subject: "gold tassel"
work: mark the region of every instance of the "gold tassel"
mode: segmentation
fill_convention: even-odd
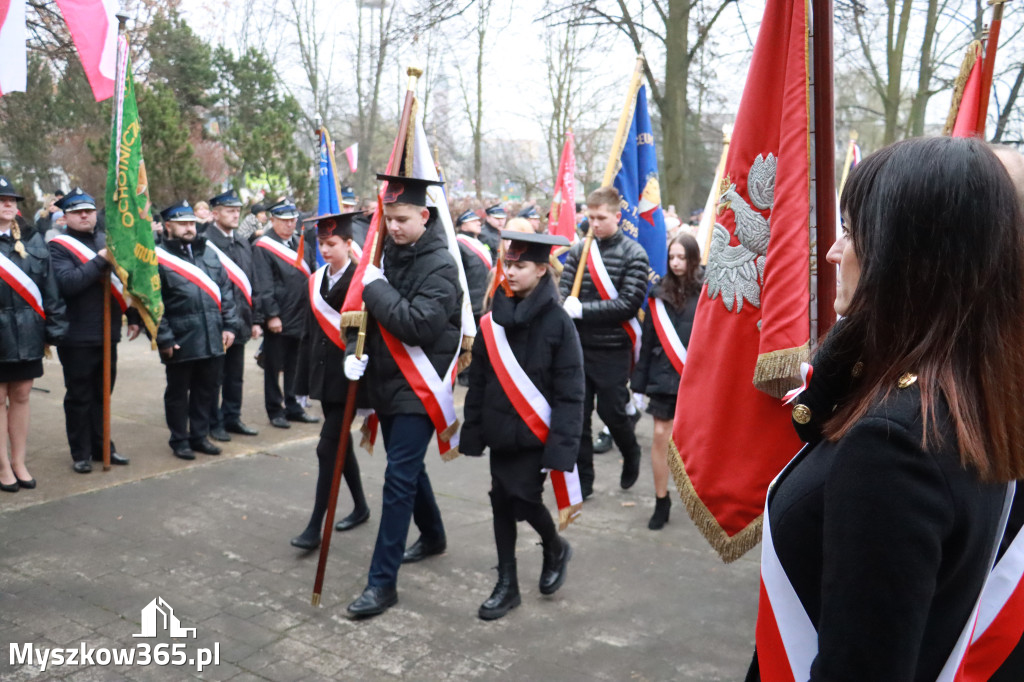
[[[461,343],[461,349],[464,351],[470,351],[476,338],[472,336],[463,335]]]
[[[448,443],[451,439],[458,431],[460,424],[460,420],[456,419],[457,420],[447,427],[444,431],[439,434],[440,439]]]
[[[450,449],[448,452],[440,454],[443,461],[448,462],[453,460],[460,456],[460,452],[457,447]]]
[[[351,311],[342,313],[341,318],[341,326],[344,328],[359,327],[362,323],[364,313],[360,311]]]
[[[788,391],[801,385],[802,381],[800,370],[801,363],[809,361],[809,342],[799,347],[779,350],[758,355],[753,380],[753,384],[755,388],[776,398],[782,398]]]
[[[564,531],[568,526],[579,518],[582,508],[582,503],[576,503],[567,508],[561,509],[558,510],[559,520],[559,530]]]
[[[982,46],[981,41],[974,41],[969,44],[959,73],[954,82],[953,96],[945,125],[942,132],[942,136],[950,136],[953,130],[969,75],[981,52]]]
[[[725,563],[730,563],[738,559],[761,541],[763,514],[759,516],[740,532],[730,537],[721,527],[696,492],[686,471],[674,442],[669,440],[669,463],[680,498],[690,517],[697,528]]]
[[[457,373],[461,373],[467,369],[470,365],[472,360],[472,356],[470,352],[465,352],[460,355],[457,366]]]
[[[367,417],[360,428],[361,437],[360,446],[372,456],[374,453],[374,445],[372,441],[373,434],[369,426],[369,420]]]

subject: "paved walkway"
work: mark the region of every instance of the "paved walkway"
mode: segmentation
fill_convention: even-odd
[[[224,455],[183,462],[170,456],[162,411],[163,371],[155,357],[139,341],[122,347],[119,383],[114,395],[114,439],[133,464],[83,476],[72,473],[63,430],[60,365],[49,361],[39,385],[52,393],[34,393],[29,466],[39,483],[38,490],[0,495],[0,640],[10,643],[0,662],[0,679],[137,680],[211,679],[216,680],[741,680],[751,655],[758,585],[757,551],[727,566],[707,547],[676,500],[670,524],[660,533],[645,529],[654,504],[648,464],[633,491],[618,490],[619,457],[614,452],[597,457],[597,492],[566,536],[576,549],[565,587],[550,599],[537,593],[541,553],[531,528],[521,523],[518,553],[523,605],[499,621],[483,623],[475,613],[494,585],[496,559],[491,532],[486,460],[463,458],[444,464],[433,449],[426,460],[448,530],[448,553],[401,570],[398,605],[379,618],[356,623],[344,617],[344,606],[362,591],[375,536],[384,466],[383,453],[358,452],[372,513],[371,522],[334,538],[321,607],[309,605],[318,554],[298,552],[287,543],[307,523],[316,471],[316,425],[273,430],[262,413],[261,377],[253,362],[248,369],[245,417],[262,435],[229,443]],[[95,651],[149,645],[151,652],[158,643],[185,644],[179,659],[197,658],[199,649],[217,649],[219,662],[198,673],[195,666],[102,665]],[[195,639],[132,638],[143,630],[142,610],[160,596],[184,628],[196,628]],[[37,653],[58,648],[93,649],[93,664],[40,667],[11,661],[32,643]],[[651,420],[646,416],[638,428],[645,449],[650,445]],[[348,512],[350,503],[343,485],[338,518]]]

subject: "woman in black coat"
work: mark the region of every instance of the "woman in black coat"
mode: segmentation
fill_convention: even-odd
[[[324,415],[324,422],[317,447],[318,471],[313,510],[305,531],[291,540],[292,546],[311,551],[320,545],[323,521],[327,508],[341,434],[349,384],[344,374],[345,345],[340,327],[340,312],[357,265],[349,259],[352,240],[351,216],[361,216],[361,212],[347,214],[321,217],[318,221],[318,245],[326,263],[311,276],[310,297],[305,328],[300,339],[296,378],[296,393],[320,400]],[[354,511],[336,524],[336,531],[347,531],[367,521],[370,515],[362,487],[359,467],[350,433],[346,433],[348,441],[343,473],[354,503]],[[338,317],[317,307],[328,306]]]
[[[631,391],[648,395],[649,401],[647,411],[654,419],[654,429],[651,457],[656,496],[655,509],[647,527],[652,530],[659,530],[668,522],[671,503],[668,494],[668,442],[671,434],[682,365],[685,361],[685,350],[688,345],[694,317],[702,286],[702,273],[699,247],[695,238],[687,233],[681,233],[670,241],[668,256],[668,272],[652,291],[644,324],[640,356],[631,379]]]
[[[844,233],[829,253],[827,262],[839,265],[835,311],[845,319],[832,330],[815,357],[812,379],[797,399],[792,415],[799,434],[811,444],[782,472],[769,490],[762,560],[762,596],[757,625],[757,655],[747,679],[871,680],[877,682],[951,680],[962,660],[972,662],[972,648],[964,655],[958,641],[969,642],[976,623],[976,608],[1000,542],[1012,481],[1024,477],[1024,417],[1019,398],[1024,392],[1024,318],[1014,312],[1024,307],[1024,216],[1010,179],[985,142],[972,139],[934,138],[902,141],[869,156],[852,172],[842,198]],[[1008,679],[1024,679],[1020,669]]]
[[[42,237],[19,219],[17,204],[25,198],[16,193],[9,180],[0,175],[0,315],[0,491],[16,492],[21,488],[34,488],[37,484],[26,468],[27,441],[29,425],[29,396],[34,379],[42,376],[45,347],[59,342],[66,331],[65,305],[59,295],[47,248]],[[7,448],[8,438],[10,442],[9,459]]]
[[[500,575],[492,595],[480,607],[478,616],[486,621],[499,618],[521,603],[517,578],[515,551],[517,521],[526,520],[541,536],[544,553],[539,592],[552,595],[565,581],[566,565],[573,552],[568,542],[559,536],[553,518],[541,500],[547,470],[572,471],[576,464],[583,419],[584,386],[582,352],[575,327],[561,306],[548,261],[552,245],[567,244],[566,238],[504,231],[501,237],[512,240],[506,253],[505,274],[513,296],[496,294],[490,316],[484,318],[473,346],[469,388],[464,409],[465,422],[460,437],[460,451],[469,456],[481,456],[485,448],[490,448],[491,498]],[[528,424],[504,389],[495,369],[509,366],[496,364],[490,356],[483,326],[490,324],[497,330],[496,340],[502,331],[517,365],[527,377],[516,385],[536,389],[550,409],[546,430]],[[540,429],[546,437],[537,437]]]

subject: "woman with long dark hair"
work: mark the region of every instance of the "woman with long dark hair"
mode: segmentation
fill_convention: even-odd
[[[668,522],[671,503],[668,494],[668,442],[671,434],[680,377],[703,279],[698,242],[690,233],[682,233],[670,240],[668,252],[668,272],[652,290],[648,303],[648,313],[645,319],[640,356],[631,379],[631,391],[649,396],[647,411],[655,419],[651,458],[656,497],[655,510],[648,524],[650,530],[659,530]]]
[[[816,354],[812,379],[792,410],[795,427],[808,445],[771,486],[766,511],[756,662],[747,679],[871,680],[875,682],[953,680],[974,629],[977,604],[1001,539],[1012,481],[1024,477],[1024,316],[1024,216],[1007,172],[983,141],[932,137],[899,142],[872,154],[853,170],[841,201],[845,232],[829,253],[828,261],[839,266],[835,311],[843,316]]]

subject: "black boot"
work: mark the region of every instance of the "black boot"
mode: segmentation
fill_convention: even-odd
[[[301,534],[291,539],[290,544],[295,547],[309,551],[316,549],[320,545],[321,539],[319,526],[310,524]]]
[[[667,493],[665,497],[656,497],[656,503],[655,510],[649,522],[648,527],[651,530],[661,530],[668,521],[671,504],[671,499]]]
[[[568,541],[563,538],[559,537],[558,544],[552,547],[544,546],[542,571],[539,583],[540,592],[544,595],[550,595],[557,591],[565,581],[567,565],[572,556],[572,550]]]
[[[483,620],[493,620],[501,618],[514,608],[522,604],[518,585],[516,560],[511,561],[498,566],[498,581],[491,595],[480,607],[478,613],[479,618]]]
[[[620,486],[623,490],[631,488],[636,482],[639,476],[641,456],[641,451],[638,445],[631,453],[624,453],[623,460],[623,467],[620,479]]]

